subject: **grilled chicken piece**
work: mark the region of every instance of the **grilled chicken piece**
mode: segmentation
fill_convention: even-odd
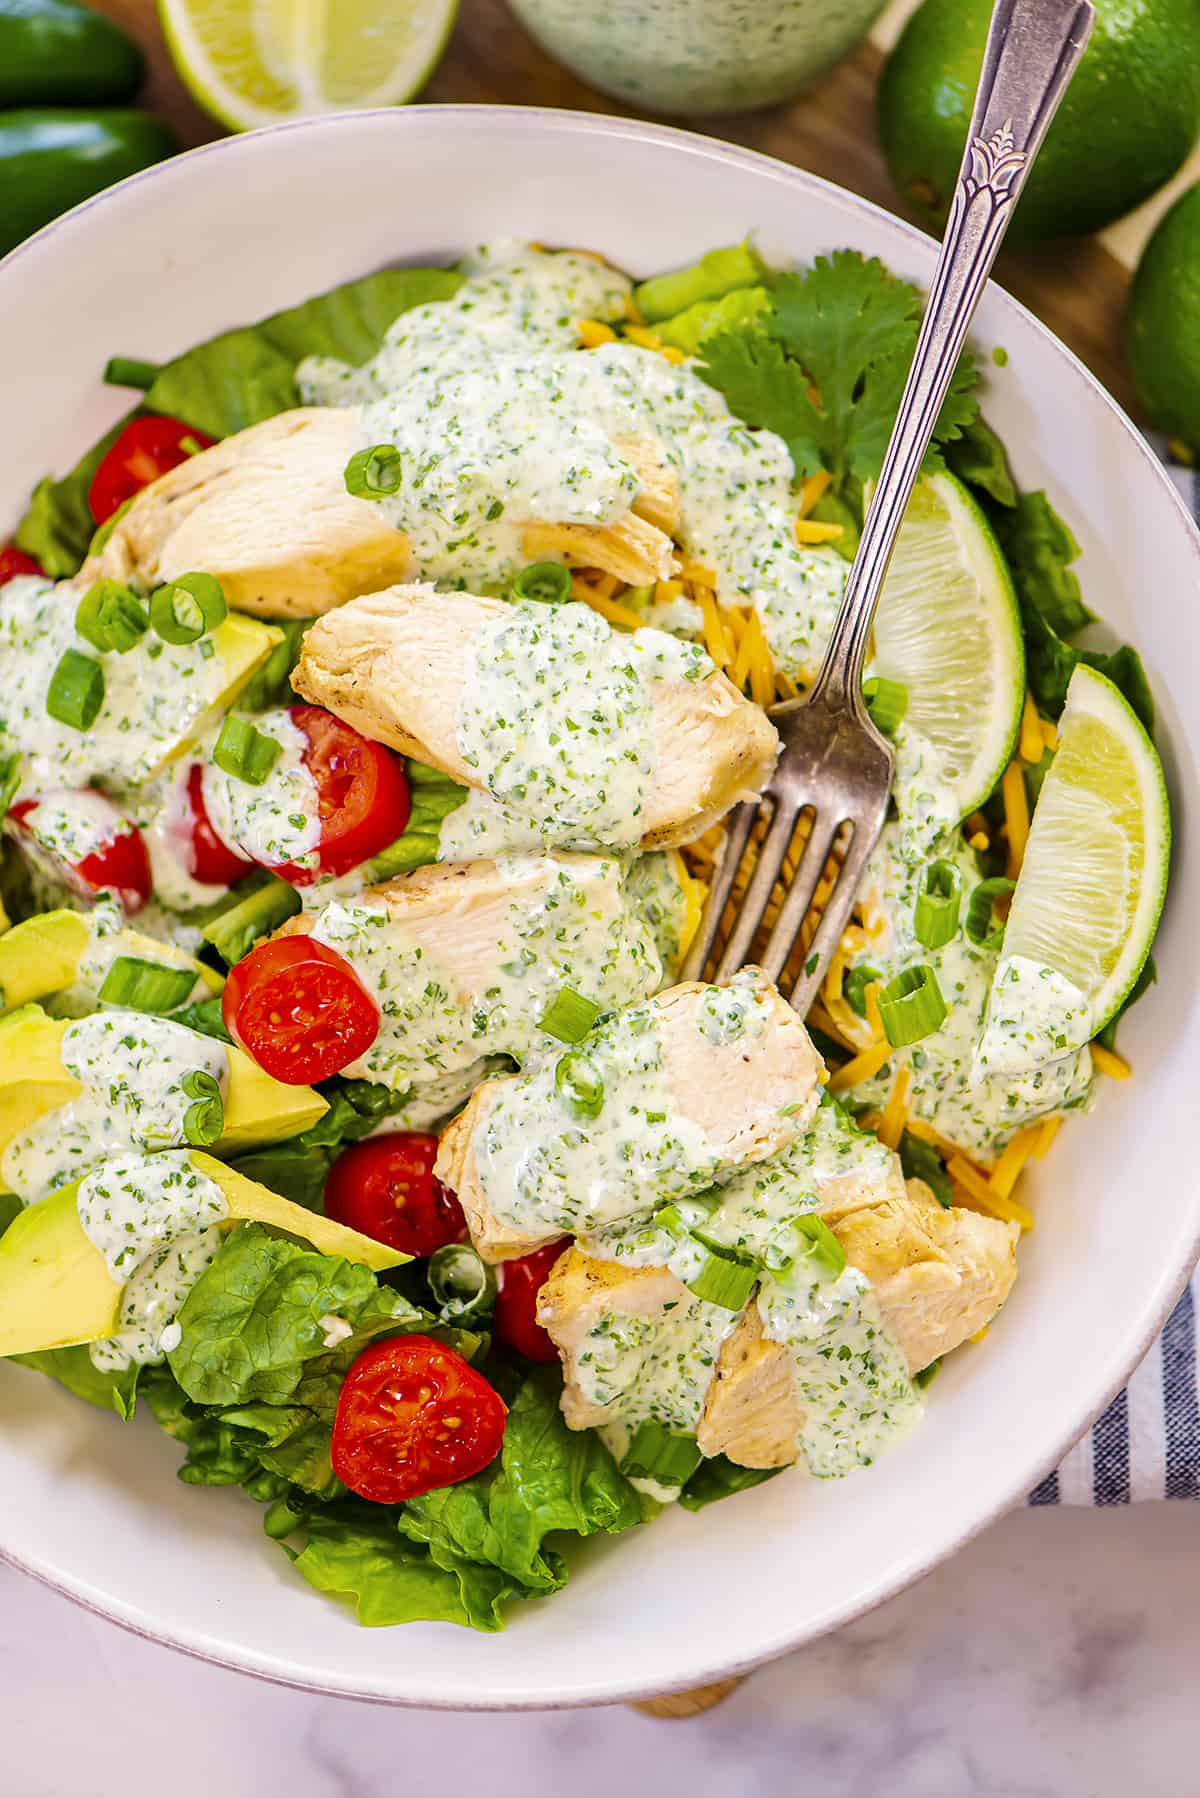
[[[681,522],[678,476],[675,469],[667,460],[661,444],[657,439],[615,438],[614,447],[618,453],[636,472],[641,483],[639,495],[632,508],[634,512],[669,536],[674,537]]]
[[[671,538],[647,520],[635,508],[609,526],[529,523],[522,528],[521,548],[530,562],[561,558],[574,565],[597,568],[631,585],[642,586],[669,579],[679,567]]]
[[[259,423],[197,454],[147,487],[116,525],[104,549],[85,566],[82,579],[138,577],[152,586],[198,568],[218,577],[230,605],[265,618],[314,617],[358,595],[399,580],[412,568],[408,538],[384,519],[379,505],[347,493],[343,470],[357,446],[357,415],[349,409],[296,409]]]
[[[904,1196],[821,1213],[842,1242],[848,1258],[872,1281],[885,1323],[916,1372],[985,1326],[1007,1298],[1014,1280],[1016,1227],[963,1209],[943,1210],[922,1182],[912,1180]],[[709,1457],[722,1452],[739,1465],[774,1468],[795,1462],[801,1417],[787,1348],[764,1337],[757,1305],[752,1302],[722,1346],[697,1433],[698,1444]],[[612,1421],[613,1408],[590,1405],[579,1388],[576,1358],[596,1323],[610,1314],[655,1316],[687,1296],[685,1289],[666,1268],[633,1268],[596,1260],[573,1247],[559,1260],[541,1291],[537,1314],[561,1352],[566,1380],[562,1412],[574,1429]]]
[[[805,1126],[816,1099],[820,1062],[799,1017],[763,976],[759,991],[770,1012],[767,1030],[727,1042],[713,1041],[698,1025],[700,1003],[710,989],[698,983],[676,986],[645,1003],[654,1012],[665,1077],[677,1112],[701,1128],[726,1172],[763,1160],[785,1148]],[[435,1172],[457,1195],[466,1215],[475,1247],[485,1260],[498,1262],[527,1253],[563,1234],[562,1228],[524,1227],[494,1195],[486,1194],[475,1161],[475,1143],[496,1099],[520,1079],[541,1082],[545,1086],[544,1129],[548,1140],[576,1127],[556,1099],[553,1067],[540,1073],[490,1081],[478,1088],[465,1108],[442,1135]],[[587,1229],[586,1196],[580,1193],[579,1231]]]
[[[478,772],[465,764],[458,747],[457,720],[463,688],[471,674],[473,640],[487,624],[508,614],[505,602],[410,583],[359,598],[321,620],[307,633],[292,684],[303,697],[328,708],[362,733],[442,769],[465,784],[479,786]],[[653,689],[653,717],[658,766],[645,805],[644,849],[687,842],[724,815],[738,799],[759,789],[770,774],[778,748],[775,732],[759,708],[747,702],[724,675],[716,671],[703,680],[660,681]]]

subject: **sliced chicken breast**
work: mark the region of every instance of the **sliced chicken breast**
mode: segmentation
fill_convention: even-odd
[[[475,641],[484,627],[509,615],[504,602],[411,583],[359,598],[323,619],[307,634],[292,684],[302,696],[333,711],[364,734],[436,766],[468,785],[482,786],[477,770],[467,765],[459,748],[458,716],[465,685],[471,679]],[[723,816],[738,799],[760,789],[774,765],[778,739],[762,711],[745,700],[724,674],[714,671],[704,679],[657,680],[652,689],[655,770],[643,810],[643,848],[667,846],[690,840]]]
[[[960,1344],[990,1321],[1007,1298],[1015,1278],[1016,1227],[960,1208],[944,1211],[921,1181],[913,1181],[906,1193],[843,1211],[822,1211],[853,1264],[872,1282],[885,1324],[915,1372]],[[752,1301],[721,1347],[696,1434],[705,1455],[724,1454],[740,1465],[765,1468],[792,1464],[798,1457],[797,1439],[804,1418],[796,1396],[791,1359],[785,1346],[765,1338],[757,1304]],[[613,1421],[619,1407],[590,1405],[579,1383],[579,1356],[596,1326],[609,1316],[660,1316],[688,1298],[687,1291],[666,1268],[633,1268],[593,1259],[574,1246],[559,1260],[541,1291],[537,1316],[559,1347],[565,1372],[564,1415],[574,1429]]]
[[[638,1008],[657,1036],[669,1111],[660,1128],[666,1136],[675,1117],[698,1130],[725,1174],[784,1150],[805,1127],[817,1100],[820,1062],[799,1017],[761,974],[752,989],[763,1014],[764,1029],[725,1041],[702,1027],[706,1000],[716,989],[695,983],[674,987]],[[665,1196],[652,1190],[653,1170],[647,1175],[647,1191],[637,1190],[627,1175],[623,1194],[616,1194],[591,1173],[570,1196],[574,1219],[550,1221],[531,1213],[527,1201],[515,1190],[498,1191],[493,1177],[486,1184],[478,1162],[484,1133],[496,1106],[523,1086],[532,1123],[522,1138],[522,1150],[530,1160],[579,1134],[579,1126],[558,1100],[553,1066],[527,1075],[491,1081],[479,1088],[442,1137],[435,1171],[462,1203],[476,1248],[485,1259],[497,1262],[527,1253],[569,1230],[578,1234],[605,1222],[604,1205],[615,1206],[617,1216],[648,1215]],[[668,1165],[659,1177],[669,1182],[678,1176]],[[584,1130],[603,1131],[610,1121],[597,1122]]]
[[[357,447],[357,416],[352,410],[309,408],[292,410],[251,427],[195,455],[142,491],[115,527],[101,554],[86,565],[81,579],[137,577],[153,586],[195,569],[212,573],[222,583],[228,603],[237,609],[265,617],[315,617],[360,594],[388,585],[412,570],[408,538],[385,519],[378,504],[352,496],[345,488],[344,468]]]

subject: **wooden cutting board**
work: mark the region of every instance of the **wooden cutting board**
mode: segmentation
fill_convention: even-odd
[[[788,104],[740,117],[715,120],[688,118],[672,122],[757,149],[837,182],[894,211],[904,213],[884,166],[875,135],[874,93],[882,55],[867,43],[811,92]],[[525,104],[639,116],[582,82],[548,55],[518,23],[503,0],[462,0],[459,20],[445,56],[420,101]],[[1095,240],[1019,254],[1005,251],[998,265],[997,279],[1042,318],[1081,357],[1130,411],[1136,406],[1120,351],[1122,317],[1128,283],[1127,270]],[[143,104],[170,120],[188,147],[221,135],[223,130],[195,104],[176,74],[158,26],[153,0],[88,0],[116,20],[143,44],[151,70]]]

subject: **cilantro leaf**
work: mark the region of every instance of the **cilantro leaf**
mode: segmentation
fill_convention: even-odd
[[[924,303],[919,289],[889,274],[880,262],[853,251],[839,251],[827,258],[818,258],[806,273],[779,276],[772,287],[770,308],[743,325],[713,334],[700,347],[700,373],[748,424],[772,429],[786,441],[799,477],[827,468],[839,484],[849,477],[862,481],[877,477],[916,345]],[[973,359],[965,352],[935,427],[935,444],[955,440],[978,416]],[[929,471],[942,465],[937,449],[932,447],[923,466]]]

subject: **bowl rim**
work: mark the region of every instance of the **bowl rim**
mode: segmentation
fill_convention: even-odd
[[[835,1618],[813,1620],[763,1649],[654,1686],[597,1685],[586,1694],[454,1699],[357,1692],[348,1686],[291,1675],[146,1624],[115,1600],[98,1598],[45,1563],[31,1561],[0,1544],[0,1565],[9,1566],[133,1635],[204,1662],[276,1685],[317,1695],[398,1708],[499,1712],[571,1709],[641,1700],[744,1675],[868,1614],[922,1578],[1014,1508],[1029,1489],[1048,1474],[1093,1426],[1157,1338],[1200,1257],[1200,1204],[1183,1263],[1160,1274],[1148,1323],[1121,1374],[1044,1460],[1004,1483],[991,1505],[914,1564],[904,1563],[868,1596],[839,1611]],[[378,107],[305,116],[203,143],[134,174],[80,203],[0,258],[0,280],[28,254],[91,210],[111,204],[112,197],[165,176],[176,164],[244,153],[241,146],[294,133],[312,135],[387,120],[389,130],[421,132],[427,122],[458,119],[484,125],[489,121],[532,134],[543,131],[622,138],[647,147],[683,148],[707,161],[737,166],[834,203],[850,214],[869,214],[904,236],[927,258],[937,250],[937,240],[880,204],[778,157],[682,127],[575,109],[483,103],[434,103],[398,108]],[[1150,470],[1184,528],[1200,586],[1200,528],[1144,434],[1084,361],[1026,306],[992,278],[987,286],[1055,351],[1067,373],[1100,400],[1124,442]]]

